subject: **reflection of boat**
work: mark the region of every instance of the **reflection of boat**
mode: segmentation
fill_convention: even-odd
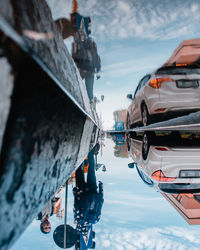
[[[200,223],[200,194],[195,194],[197,195],[190,193],[186,194],[182,193],[178,194],[170,194],[162,193],[162,194],[170,203],[183,217],[189,224],[195,225],[199,225]]]
[[[140,176],[146,176],[147,180],[151,180],[152,184],[160,190],[166,192],[172,193],[176,193],[191,192],[191,191],[196,192],[200,191],[200,147],[174,146],[159,145],[159,146],[150,145],[149,140],[151,140],[150,136],[144,134],[143,140],[135,139],[131,139],[131,146],[130,153],[135,163],[137,163]]]

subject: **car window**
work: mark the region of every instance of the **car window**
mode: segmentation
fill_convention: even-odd
[[[153,186],[154,184],[152,180],[140,170],[138,166],[136,166],[137,171],[139,175],[145,184],[150,185],[148,186]]]
[[[141,83],[143,82],[140,81],[136,89],[134,96],[134,98],[139,91],[141,87]]]
[[[142,88],[149,79],[150,79],[151,75],[146,75],[141,81],[141,86]]]
[[[135,91],[134,96],[134,98],[139,91],[145,84],[149,79],[150,79],[151,75],[147,75],[141,79]]]
[[[140,88],[140,84],[139,84],[136,89],[134,94],[134,98],[138,92]]]

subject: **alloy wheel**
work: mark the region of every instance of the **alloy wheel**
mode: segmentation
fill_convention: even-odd
[[[149,147],[149,142],[148,138],[146,134],[145,133],[143,137],[142,150],[142,155],[144,160],[146,160],[148,155]]]
[[[142,121],[144,126],[147,126],[148,124],[148,112],[145,104],[144,106],[143,104],[142,109]]]

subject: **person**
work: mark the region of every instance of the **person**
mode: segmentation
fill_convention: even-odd
[[[85,82],[86,88],[90,102],[93,103],[93,95],[94,75],[99,73],[101,69],[101,60],[98,54],[97,50],[97,46],[94,40],[90,37],[91,31],[90,27],[91,23],[91,17],[84,17],[78,13],[78,4],[76,0],[73,0],[73,10],[70,16],[70,20],[65,18],[61,18],[55,21],[55,23],[63,38],[64,39],[68,38],[69,36],[73,36],[74,40],[72,44],[72,57],[78,68],[82,78]],[[100,75],[97,75],[97,81],[100,77]]]
[[[93,38],[90,37],[85,27],[85,19],[82,19],[80,27],[76,34],[74,36],[74,41],[72,44],[72,57],[74,60],[79,70],[81,76],[85,81],[86,88],[90,102],[91,101],[93,100],[93,91],[94,79],[94,75],[100,72],[101,68],[101,60],[98,54],[97,47],[97,46]],[[101,77],[99,76],[96,78],[98,79]]]
[[[36,219],[41,221],[40,228],[41,232],[45,234],[46,234],[50,233],[51,229],[51,224],[49,220],[49,219],[53,214],[57,214],[59,212],[61,205],[61,197],[56,197],[54,196],[46,205],[38,215]]]
[[[91,225],[97,223],[100,219],[102,206],[104,201],[103,196],[103,185],[100,181],[97,187],[96,181],[95,170],[95,162],[94,158],[95,148],[93,148],[88,155],[88,162],[89,164],[87,178],[87,182],[85,181],[84,176],[84,170],[83,172],[84,163],[76,170],[75,174],[76,186],[73,190],[74,198],[74,218],[76,225],[77,232],[83,236],[87,235],[88,232],[91,227]]]

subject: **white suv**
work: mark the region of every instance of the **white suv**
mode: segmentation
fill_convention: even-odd
[[[151,123],[152,116],[160,114],[169,114],[169,112],[180,112],[191,111],[189,112],[200,110],[200,68],[184,67],[164,67],[166,68],[161,68],[154,72],[143,77],[139,83],[137,87],[133,96],[131,94],[127,95],[127,98],[131,99],[132,103],[128,108],[127,117],[127,128],[134,124],[141,123],[145,126]]]

